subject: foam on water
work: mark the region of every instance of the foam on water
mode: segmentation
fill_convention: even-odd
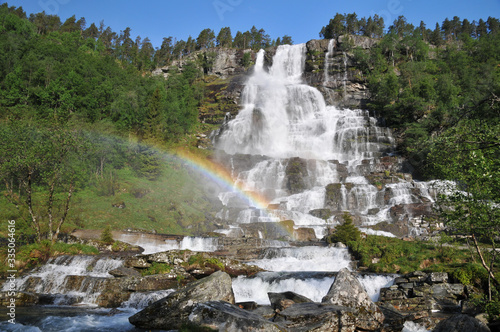
[[[343,268],[349,268],[351,261],[349,253],[347,249],[341,248],[325,247],[307,246],[309,247],[287,248],[270,248],[266,250],[263,258],[248,263],[261,267],[268,271],[338,271]]]
[[[212,252],[217,250],[218,246],[218,242],[217,238],[195,237],[190,237],[186,236],[179,241],[175,239],[169,239],[165,240],[152,237],[147,234],[141,234],[139,235],[132,233],[130,234],[121,234],[117,239],[123,242],[143,248],[144,250],[143,254],[151,254],[171,250],[188,250],[200,252]]]
[[[282,292],[291,291],[304,296],[315,302],[320,302],[326,294],[335,280],[335,276],[319,276],[316,274],[293,274],[295,273],[284,274],[277,272],[262,272],[253,277],[248,277],[240,276],[233,280],[233,290],[236,302],[241,302],[254,301],[259,304],[266,305],[270,304],[267,292]],[[359,276],[358,279],[370,297],[374,301],[378,301],[381,288],[390,286],[394,280],[394,276],[374,276]]]

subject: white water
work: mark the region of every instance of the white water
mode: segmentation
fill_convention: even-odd
[[[345,210],[358,217],[364,227],[383,222],[391,222],[390,208],[396,205],[418,203],[425,199],[432,202],[427,183],[408,182],[393,176],[393,182],[381,189],[370,183],[365,176],[374,171],[383,172],[385,165],[380,166],[379,157],[394,152],[394,140],[389,129],[377,126],[378,121],[365,110],[339,109],[326,103],[320,91],[303,83],[306,54],[306,44],[279,46],[269,68],[264,63],[265,52],[261,50],[258,54],[253,74],[249,78],[242,93],[242,108],[235,118],[226,123],[215,142],[215,147],[231,155],[242,154],[265,156],[270,158],[257,163],[249,168],[238,171],[233,159],[229,161],[236,185],[246,190],[257,193],[279,208],[268,213],[260,212],[232,192],[222,193],[218,196],[225,207],[217,216],[231,225],[288,220],[294,220],[294,229],[301,227],[313,228],[317,238],[322,238],[330,225],[340,222],[333,217],[327,221],[309,215],[311,210],[328,208],[341,214]],[[306,172],[300,175],[304,187],[292,193],[287,182],[287,167],[292,157],[299,157],[306,162]],[[341,196],[335,207],[325,207],[325,187],[332,183],[341,184]],[[330,79],[328,72],[335,43],[332,39],[329,43],[325,57],[324,86]],[[344,73],[342,85],[345,91],[347,79],[347,54],[343,54]],[[229,236],[241,236],[245,231],[234,232],[219,230]],[[231,217],[228,209],[238,209],[237,218]],[[382,236],[390,234],[379,232]],[[369,212],[378,209],[377,213]],[[369,233],[376,232],[368,229]]]
[[[324,64],[325,62],[324,69],[324,85],[328,82],[330,81],[329,73],[330,63],[330,57],[333,52],[335,46],[336,40],[334,39],[330,39],[329,42],[325,56]]]
[[[410,321],[406,321],[403,326],[403,328],[402,332],[429,332],[426,328],[416,323]]]
[[[316,302],[321,302],[322,299],[328,292],[335,279],[334,276],[319,276],[312,273],[302,274],[285,274],[277,272],[266,272],[260,273],[253,277],[247,277],[241,276],[233,280],[233,290],[236,302],[242,302],[253,301],[262,305],[270,305],[267,292],[282,292],[291,291],[304,296]],[[377,301],[380,293],[380,288],[390,286],[395,276],[360,276],[358,279],[373,301]]]
[[[123,265],[123,263],[120,259],[102,258],[98,258],[91,256],[60,256],[51,259],[44,265],[39,268],[32,273],[16,280],[16,291],[26,291],[28,287],[32,287],[29,290],[42,294],[48,294],[59,295],[56,304],[63,304],[74,297],[80,299],[80,303],[87,304],[94,304],[97,298],[100,294],[101,286],[106,280],[113,277],[107,272]],[[78,276],[85,277],[79,285],[77,289],[68,288],[68,276]],[[4,284],[2,291],[6,291],[7,284]],[[36,284],[33,287],[32,283]]]
[[[347,249],[341,248],[335,248],[313,247],[285,248],[271,248],[266,250],[264,258],[249,262],[249,264],[256,265],[268,271],[338,271],[343,268],[349,268],[351,261],[350,256]]]
[[[26,313],[18,308],[16,318],[16,324],[12,324],[7,322],[0,322],[0,331],[11,332],[59,332],[63,331],[68,332],[94,332],[98,331],[117,332],[137,331],[131,323],[127,319],[138,311],[134,309],[120,309],[119,313],[113,315],[109,315],[111,309],[95,309],[71,308],[67,307],[58,309],[53,307],[46,308],[37,308],[30,313]]]
[[[171,289],[169,290],[164,290],[149,292],[134,292],[126,302],[122,303],[121,308],[127,308],[142,309],[155,302],[161,299],[166,297],[170,294],[176,290]]]
[[[217,238],[197,237],[183,237],[180,241],[173,239],[164,240],[155,238],[153,236],[146,234],[136,234],[133,233],[129,234],[122,234],[116,238],[118,240],[133,245],[142,247],[144,250],[143,254],[151,254],[171,250],[188,250],[200,252],[212,252],[217,250],[218,246],[218,242]]]

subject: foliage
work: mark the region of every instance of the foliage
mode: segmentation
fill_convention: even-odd
[[[471,285],[482,288],[486,288],[488,276],[486,272],[480,264],[474,263],[469,263],[462,265],[453,271],[452,271],[450,275],[452,278],[465,285]]]
[[[107,225],[102,232],[100,236],[100,241],[105,244],[110,244],[114,242],[114,240],[111,231],[111,227],[108,225]]]
[[[335,232],[327,237],[327,242],[330,243],[343,242],[341,243],[347,244],[347,243],[360,241],[361,237],[361,233],[357,227],[353,223],[351,215],[346,212],[343,216],[344,223],[340,225],[335,227]]]
[[[224,270],[225,266],[218,258],[212,257],[207,258],[203,253],[199,253],[192,256],[188,259],[188,264],[191,265],[196,265],[202,267],[212,267],[219,270]]]
[[[141,271],[142,276],[152,275],[159,274],[164,274],[168,273],[172,270],[172,266],[166,263],[163,263],[153,262],[150,267]]]
[[[372,272],[383,273],[407,273],[418,270],[423,270],[429,272],[452,272],[470,260],[470,256],[466,250],[450,249],[438,250],[435,244],[417,241],[405,241],[395,238],[390,238],[379,236],[367,235],[366,238],[356,241],[352,241],[347,243],[352,254],[359,262],[360,267],[365,268]]]
[[[16,252],[16,258],[19,263],[18,270],[20,271],[30,269],[46,262],[51,257],[67,254],[68,255],[95,255],[99,253],[98,249],[92,246],[76,243],[78,244],[69,244],[62,242],[57,242],[53,244],[47,240],[40,241],[42,242],[19,246]],[[3,262],[7,256],[7,247],[0,250],[0,258]],[[7,265],[3,265],[2,269],[0,269],[0,273],[5,273],[7,269]]]

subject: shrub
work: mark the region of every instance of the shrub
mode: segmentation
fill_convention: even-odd
[[[105,229],[102,232],[100,236],[100,241],[106,244],[110,244],[114,242],[113,237],[111,232],[111,228],[108,224]]]
[[[361,238],[361,233],[357,227],[353,223],[352,217],[347,213],[343,214],[344,223],[336,227],[334,233],[327,237],[327,242],[330,243],[341,242],[345,244],[349,242],[358,242]]]
[[[152,275],[157,274],[163,274],[168,273],[172,270],[172,266],[168,264],[164,263],[153,262],[150,267],[149,267],[141,272],[142,276]]]

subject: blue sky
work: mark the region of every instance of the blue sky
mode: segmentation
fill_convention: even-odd
[[[376,15],[383,16],[387,27],[400,15],[405,16],[409,22],[418,25],[422,19],[432,30],[437,22],[442,23],[443,19],[456,16],[470,20],[486,19],[489,15],[500,19],[500,0],[455,1],[445,0],[307,0],[188,0],[181,1],[161,0],[99,0],[9,0],[9,6],[21,6],[29,14],[43,11],[60,16],[62,21],[73,15],[86,18],[87,26],[94,22],[98,25],[101,20],[115,32],[119,32],[127,27],[132,28],[132,36],[149,37],[155,47],[160,46],[163,38],[168,36],[186,40],[190,34],[195,39],[202,29],[211,28],[217,34],[222,27],[230,27],[234,37],[237,31],[247,31],[254,25],[258,28],[263,28],[272,38],[281,37],[286,34],[292,36],[294,43],[302,43],[319,38],[318,32],[337,13],[356,13],[360,18]]]

